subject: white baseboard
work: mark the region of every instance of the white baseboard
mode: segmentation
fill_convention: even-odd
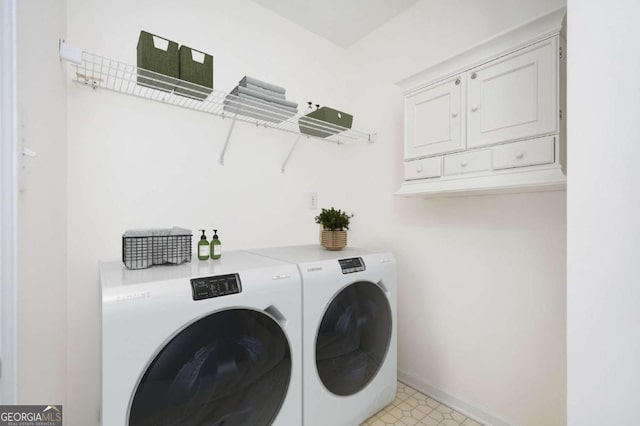
[[[406,373],[398,371],[398,380],[406,384],[445,405],[484,425],[491,426],[508,426],[513,425],[513,423],[492,414],[484,407],[478,404],[467,401],[446,391],[417,379]]]

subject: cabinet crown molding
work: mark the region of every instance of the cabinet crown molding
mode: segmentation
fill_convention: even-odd
[[[567,8],[563,7],[497,34],[494,36],[417,73],[395,83],[407,94],[442,80],[449,78],[455,74],[459,73],[483,64],[518,49],[555,35],[561,33]]]

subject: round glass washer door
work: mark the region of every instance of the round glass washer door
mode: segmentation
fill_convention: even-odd
[[[361,281],[347,286],[335,296],[327,308],[320,325],[316,340],[316,365],[318,374],[325,387],[334,394],[342,396],[352,395],[363,389],[376,375],[384,361],[390,343],[392,327],[391,309],[387,298],[382,289],[374,283]]]
[[[189,325],[169,341],[147,368],[134,394],[129,414],[129,426],[209,425],[216,426],[269,425],[274,421],[285,399],[290,381],[292,364],[289,343],[279,324],[269,316],[261,312],[247,309],[230,309],[211,314]]]

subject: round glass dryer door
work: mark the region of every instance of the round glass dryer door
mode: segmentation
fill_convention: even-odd
[[[139,384],[132,401],[129,416],[129,426],[148,425],[179,425],[183,426],[208,425],[222,426],[233,425],[269,425],[274,421],[285,399],[291,375],[291,355],[288,340],[278,323],[266,314],[248,309],[230,309],[209,315],[188,326],[169,341],[148,367]]]
[[[392,318],[390,306],[386,296],[380,287],[370,282],[357,282],[346,287],[337,294],[328,306],[320,325],[316,341],[316,366],[321,381],[330,392],[342,396],[353,395],[365,387],[376,375],[385,358],[391,338]]]

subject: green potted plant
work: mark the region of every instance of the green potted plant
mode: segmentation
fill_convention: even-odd
[[[322,208],[321,213],[315,217],[315,222],[322,225],[321,236],[321,243],[324,248],[328,250],[335,251],[340,250],[346,246],[347,242],[347,231],[349,228],[350,220],[353,216],[332,207],[329,209]]]

